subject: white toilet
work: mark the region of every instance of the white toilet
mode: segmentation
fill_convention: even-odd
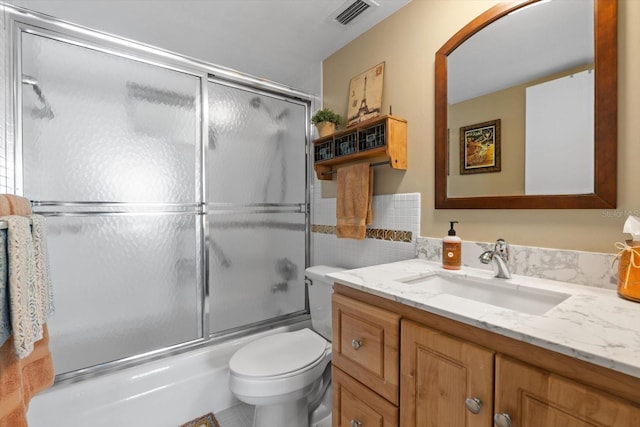
[[[306,277],[310,280],[309,289],[309,303],[313,330],[306,328],[296,331],[276,334],[264,337],[251,342],[236,352],[230,360],[229,386],[232,393],[241,401],[255,406],[253,427],[331,427],[331,389],[330,385],[331,363],[331,304],[332,282],[326,275],[343,269],[325,266],[314,266],[306,269]]]

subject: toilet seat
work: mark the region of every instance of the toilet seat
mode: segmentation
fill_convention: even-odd
[[[236,375],[258,379],[275,378],[292,375],[316,364],[326,355],[328,343],[322,336],[307,328],[301,330],[268,336],[249,343],[234,354],[229,363],[230,370]]]
[[[306,328],[297,331],[271,335],[249,343],[234,354],[229,363],[229,387],[233,394],[245,403],[261,405],[298,399],[311,393],[322,378],[323,371],[331,361],[331,344],[311,329]]]

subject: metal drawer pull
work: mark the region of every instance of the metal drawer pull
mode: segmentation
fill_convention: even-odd
[[[353,349],[357,351],[358,350],[362,347],[362,340],[352,339],[351,346],[352,344]]]
[[[482,406],[482,401],[478,398],[468,398],[465,400],[465,404],[467,408],[471,413],[475,414],[479,414],[481,410]]]
[[[361,427],[362,425],[362,421],[360,420],[353,420],[353,418],[350,422],[350,427]]]
[[[495,414],[494,417],[494,422],[496,427],[511,427],[511,417],[506,413],[503,413],[499,414]]]

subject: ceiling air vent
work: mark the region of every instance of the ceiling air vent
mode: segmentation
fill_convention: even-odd
[[[338,22],[343,25],[347,25],[349,23],[372,5],[364,1],[360,0],[356,0],[356,1],[348,5],[345,10],[344,10],[337,15],[335,19]]]

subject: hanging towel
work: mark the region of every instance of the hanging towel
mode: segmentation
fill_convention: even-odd
[[[9,309],[9,301],[7,275],[6,230],[0,230],[0,346],[2,346],[6,341],[11,333],[11,329]],[[0,203],[5,198],[1,198]]]
[[[53,290],[51,282],[46,235],[45,217],[35,214],[28,217],[31,221],[31,232],[33,241],[34,253],[35,275],[36,294],[40,307],[38,313],[40,317],[41,323],[45,323],[49,316],[53,314],[54,310],[53,297]]]
[[[24,359],[18,359],[15,353],[12,335],[0,348],[0,427],[28,427],[26,414],[30,400],[36,394],[51,386],[54,380],[54,373],[52,360],[48,345],[49,337],[46,325],[43,326],[43,338],[36,343],[33,352]]]
[[[372,224],[372,212],[371,205],[373,190],[373,171],[369,163],[361,163],[353,165],[339,168],[337,172],[337,191],[336,210],[337,220],[336,233],[338,238],[345,238],[364,239],[366,234],[366,225]]]
[[[0,427],[27,427],[27,409],[32,396],[52,385],[54,380],[54,370],[49,345],[49,336],[45,317],[53,311],[50,283],[43,224],[42,218],[35,217],[32,241],[33,246],[26,250],[32,252],[34,277],[25,293],[21,291],[20,295],[48,295],[49,299],[44,299],[33,308],[26,311],[29,315],[26,321],[31,327],[23,327],[26,336],[32,338],[39,335],[43,337],[33,344],[33,350],[25,358],[18,358],[13,332],[0,348]],[[0,215],[31,215],[30,202],[26,199],[12,195],[0,195]],[[2,233],[7,240],[7,245],[0,247],[0,274],[2,269],[2,252],[5,257],[5,266],[8,270],[9,257],[7,249],[9,244],[8,231]],[[11,291],[5,294],[6,304],[11,308]],[[11,287],[8,279],[9,271],[4,275],[7,289]],[[11,221],[15,226],[22,227],[23,221]],[[40,324],[40,329],[33,327]],[[9,312],[9,320],[13,314]]]
[[[34,246],[28,217],[20,216],[4,216],[0,218],[8,223],[7,233],[8,279],[10,317],[16,354],[19,358],[23,358],[30,354],[36,341],[42,338],[42,303],[39,299],[36,287],[35,272]]]
[[[9,213],[0,213],[3,215],[11,215],[28,216],[32,214],[31,205],[30,201],[24,197],[18,196],[11,194],[3,194],[9,207]]]

